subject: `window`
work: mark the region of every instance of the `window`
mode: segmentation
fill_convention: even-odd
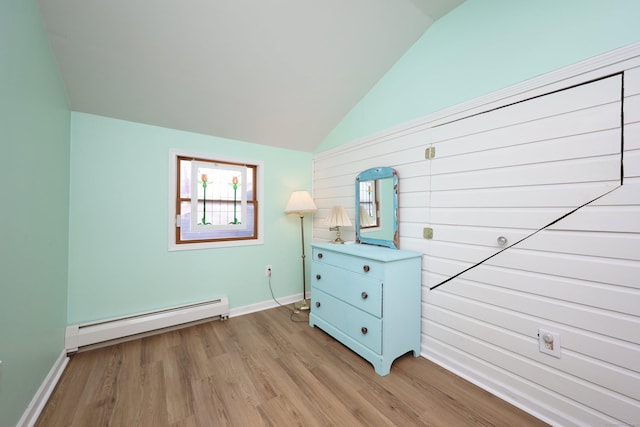
[[[360,221],[360,229],[371,228],[379,227],[379,212],[378,189],[376,184],[376,180],[371,180],[367,181],[361,181],[359,185]]]
[[[171,250],[255,244],[261,244],[262,213],[259,204],[261,194],[262,172],[261,162],[196,155],[184,153],[172,152],[170,157],[172,168],[171,178],[173,182],[170,198],[170,218],[169,245]]]

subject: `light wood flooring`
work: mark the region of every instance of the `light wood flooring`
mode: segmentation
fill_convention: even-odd
[[[292,315],[288,308],[281,307],[222,321],[215,321],[76,354],[72,358],[37,423],[37,427],[58,426],[98,427],[103,426],[172,426],[515,426],[543,426],[542,422],[423,358],[407,354],[396,360],[388,376],[378,377],[371,365],[318,328],[308,327],[306,312]]]

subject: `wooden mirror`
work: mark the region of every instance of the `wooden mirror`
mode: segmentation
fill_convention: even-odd
[[[398,249],[398,227],[397,220],[398,198],[398,177],[396,171],[389,167],[376,167],[364,171],[357,175],[355,182],[356,204],[356,241],[360,243],[378,245]]]

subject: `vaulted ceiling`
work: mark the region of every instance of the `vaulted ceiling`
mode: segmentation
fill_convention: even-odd
[[[39,0],[45,25],[69,99],[71,110],[216,136],[311,152],[433,22],[460,4],[462,0],[110,0]]]

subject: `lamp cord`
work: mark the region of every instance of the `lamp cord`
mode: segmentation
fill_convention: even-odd
[[[307,314],[306,319],[296,319],[295,316],[297,314],[303,313],[303,311],[296,310],[284,305],[277,300],[273,292],[271,281],[271,276],[269,276],[268,281],[269,288],[272,298],[276,303],[277,305],[286,309],[290,311],[290,320],[294,322],[308,322],[308,311]]]

